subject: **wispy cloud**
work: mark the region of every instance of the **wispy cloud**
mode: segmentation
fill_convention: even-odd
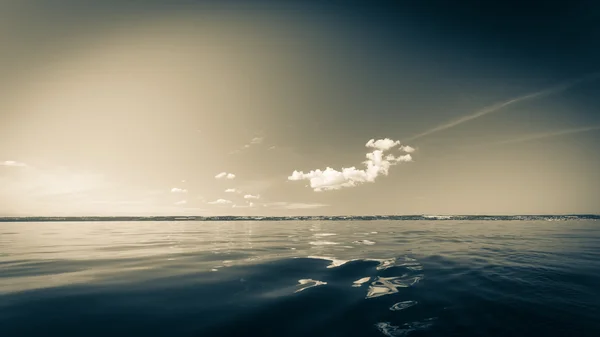
[[[209,202],[208,203],[208,204],[215,205],[221,205],[232,204],[232,201],[224,199],[217,199],[217,200]]]
[[[232,173],[222,172],[215,176],[216,179],[230,179],[230,180],[235,178],[236,176],[236,175]]]
[[[600,78],[600,72],[596,72],[582,77],[570,80],[549,88],[518,97],[493,105],[484,108],[474,113],[463,116],[457,119],[443,124],[409,138],[408,141],[414,140],[437,132],[451,128],[466,122],[486,115],[498,111],[507,106],[515,104],[524,101],[547,96],[567,90],[574,86],[587,81],[591,81]]]
[[[171,189],[171,192],[174,193],[185,193],[189,192],[185,189],[177,188],[175,187]]]
[[[1,162],[0,161],[0,166],[15,167],[26,167],[27,165],[27,164],[20,162],[9,160]]]
[[[255,204],[251,202],[250,202],[246,205],[240,205],[234,204],[233,203],[232,208],[254,208]]]
[[[325,207],[330,206],[326,204],[316,203],[310,203],[288,202],[273,202],[271,203],[267,203],[262,206],[275,209],[312,209]]]
[[[242,192],[234,188],[230,188],[228,189],[227,189],[223,192],[228,193],[238,193],[238,194]]]
[[[260,199],[260,197],[261,196],[257,195],[246,194],[245,196],[244,194],[244,199]]]
[[[254,137],[250,142],[251,145],[261,144],[263,142],[264,138],[265,137]]]
[[[408,162],[412,161],[412,157],[409,153],[395,157],[392,153],[384,156],[384,152],[400,145],[400,141],[394,141],[388,138],[377,140],[371,139],[366,143],[366,147],[377,149],[366,154],[367,160],[363,162],[367,169],[358,169],[355,167],[344,168],[340,171],[328,167],[324,170],[317,169],[306,173],[296,170],[287,179],[292,181],[309,180],[310,186],[316,192],[340,189],[346,187],[354,187],[366,182],[374,182],[379,175],[388,175],[390,167],[401,162]],[[409,152],[413,152],[414,148],[407,146],[402,146],[399,151]]]
[[[489,144],[490,145],[499,145],[520,143],[530,141],[548,138],[566,135],[592,131],[600,130],[600,125],[593,126],[567,129],[545,132],[532,134],[521,137],[509,139]]]
[[[230,154],[234,154],[239,153],[243,150],[263,143],[264,139],[264,137],[253,137],[248,144],[246,144],[239,149],[230,152]]]

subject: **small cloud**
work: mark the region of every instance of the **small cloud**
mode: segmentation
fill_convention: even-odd
[[[382,151],[386,151],[398,145],[400,145],[400,141],[394,141],[388,138],[377,140],[372,139],[367,142],[366,147],[375,148]]]
[[[276,149],[276,146],[272,146],[268,148],[268,150],[272,150]]]
[[[235,178],[236,177],[234,173],[221,172],[214,177],[217,179],[224,179],[222,178],[230,179],[230,180]]]
[[[339,171],[327,166],[325,170],[316,169],[306,173],[302,171],[293,171],[292,175],[287,178],[291,181],[309,180],[311,188],[317,192],[332,190],[337,190],[346,187],[354,187],[367,182],[374,182],[377,177],[381,175],[387,176],[389,172],[390,167],[402,162],[412,162],[412,156],[408,154],[397,157],[391,154],[384,156],[384,152],[400,144],[400,142],[386,138],[378,140],[371,139],[366,143],[366,147],[375,148],[376,150],[366,154],[367,160],[362,163],[367,167],[364,169],[358,169],[355,167],[343,168]],[[413,147],[403,146],[405,152],[414,151]]]
[[[187,200],[181,200],[177,202],[175,202],[175,205],[182,205],[187,204]]]
[[[233,201],[223,199],[219,199],[214,201],[208,202],[208,204],[215,205],[220,205],[231,204],[232,202]]]
[[[260,144],[263,142],[264,138],[262,137],[256,137],[252,139],[250,143],[251,144],[253,145]]]
[[[230,189],[226,189],[225,192],[226,193],[240,193],[242,192],[234,188],[228,188]]]
[[[399,149],[404,152],[411,153],[413,153],[415,150],[416,149],[410,146],[406,145],[407,146],[401,146]]]
[[[1,162],[0,161],[0,166],[15,167],[26,167],[27,165],[27,164],[20,162],[9,160]]]
[[[244,199],[260,199],[260,195],[256,195],[246,194],[248,195],[244,195]]]
[[[175,187],[171,189],[171,192],[174,193],[187,193],[187,190],[185,189],[177,188]]]
[[[235,205],[237,204],[232,205],[232,208],[250,208],[254,207],[254,203],[251,203],[251,202],[246,205]]]
[[[311,209],[325,207],[330,206],[326,204],[314,203],[307,203],[287,202],[275,202],[271,203],[263,204],[263,207],[267,207],[275,209]]]
[[[232,154],[240,153],[242,150],[247,149],[253,146],[263,143],[264,139],[264,137],[253,137],[248,144],[243,145],[241,149],[235,150],[229,153]]]

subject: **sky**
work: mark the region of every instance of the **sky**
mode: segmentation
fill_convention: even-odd
[[[593,1],[553,1],[540,6],[528,1],[452,2],[440,1],[254,1],[0,0],[0,216],[171,215],[340,215],[407,214],[529,214],[600,213],[600,15],[600,4]]]

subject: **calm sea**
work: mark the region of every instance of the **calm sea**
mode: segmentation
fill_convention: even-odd
[[[0,336],[170,336],[243,336],[256,337],[281,336],[600,336],[600,220],[567,220],[558,221],[373,221],[95,222],[0,223]]]

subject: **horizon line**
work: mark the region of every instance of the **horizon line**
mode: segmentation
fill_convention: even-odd
[[[298,215],[276,216],[242,215],[189,216],[174,215],[128,216],[0,216],[0,222],[53,222],[68,221],[97,222],[114,220],[123,221],[146,221],[150,220],[159,221],[224,221],[247,220],[265,220],[274,219],[309,220],[313,219],[330,220],[348,220],[359,219],[385,220],[385,218],[413,218],[427,220],[469,220],[465,218],[481,219],[490,218],[510,218],[514,219],[520,217],[542,218],[565,217],[572,217],[584,219],[596,219],[600,220],[600,213],[562,213],[558,214],[402,214],[358,215]]]

